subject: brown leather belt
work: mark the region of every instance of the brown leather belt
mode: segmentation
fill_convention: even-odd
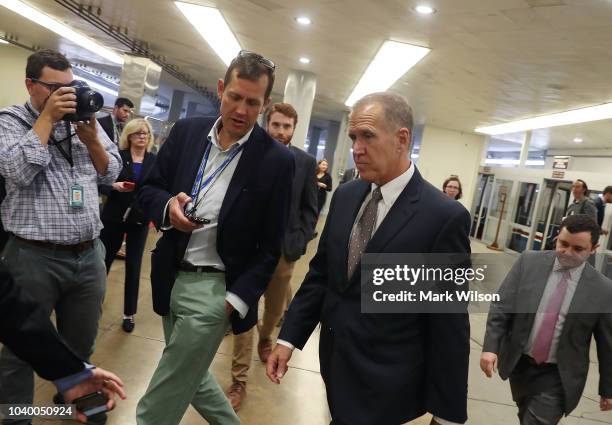
[[[185,261],[182,261],[179,266],[179,270],[187,272],[206,273],[224,273],[224,271],[215,268],[211,266],[196,266],[192,264]]]
[[[34,246],[52,250],[70,252],[75,253],[79,253],[83,252],[92,248],[94,244],[94,240],[85,241],[77,244],[67,245],[57,244],[49,242],[44,241],[32,240],[26,239],[15,235],[15,237],[18,241]]]

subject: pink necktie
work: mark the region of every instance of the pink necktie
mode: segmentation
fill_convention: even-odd
[[[537,364],[543,363],[548,359],[556,325],[567,289],[570,272],[565,270],[546,307],[543,320],[535,338],[532,351],[532,355]]]

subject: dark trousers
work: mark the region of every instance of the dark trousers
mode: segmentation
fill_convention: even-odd
[[[5,264],[15,279],[16,284],[37,301],[40,307],[49,315],[55,311],[58,332],[71,349],[82,359],[87,360],[92,354],[104,297],[106,279],[103,261],[105,248],[99,240],[95,240],[93,247],[82,252],[76,253],[35,246],[11,237],[3,253]],[[0,404],[33,404],[34,381],[32,368],[9,351],[7,347],[3,347],[0,357]],[[30,419],[10,420],[5,418],[3,424],[30,424]],[[43,402],[49,405],[50,399]]]
[[[142,259],[148,233],[148,225],[144,225],[128,223],[104,222],[104,227],[100,235],[100,238],[106,248],[105,264],[108,273],[117,254],[123,242],[124,235],[126,235],[125,281],[124,296],[124,315],[134,315],[137,310],[137,306],[140,276]]]
[[[536,365],[532,358],[524,355],[510,376],[510,384],[513,397],[519,409],[518,415],[521,425],[557,425],[564,414],[564,392],[560,375],[556,364],[546,364]]]

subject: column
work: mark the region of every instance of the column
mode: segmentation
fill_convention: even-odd
[[[307,136],[314,99],[316,91],[316,75],[309,72],[295,70],[291,70],[287,78],[284,94],[283,102],[291,104],[297,112],[298,116],[298,123],[293,135],[292,144],[302,149]],[[318,144],[320,133],[320,128],[316,140]],[[314,155],[316,157],[316,146]],[[313,143],[311,139],[311,148]]]
[[[317,156],[317,152],[321,134],[322,130],[320,127],[313,126],[310,133],[310,138],[309,145],[307,151],[316,158]],[[295,144],[301,148],[304,148],[303,141],[301,146],[296,143]],[[295,132],[292,141],[292,145],[295,139]],[[304,139],[305,141],[305,136]]]
[[[335,152],[338,141],[339,132],[340,128],[340,122],[336,121],[329,121],[327,136],[324,153],[323,156],[328,160],[329,164],[330,174],[334,167],[335,161]],[[332,178],[336,178],[336,174],[332,174]]]
[[[180,118],[186,93],[183,91],[174,89],[173,92],[169,113],[168,120],[172,122],[172,121],[176,121]]]
[[[525,137],[524,141],[522,145],[518,167],[521,168],[526,168],[526,162],[528,158],[529,150],[531,141],[532,131],[530,130],[525,133]]]
[[[124,54],[124,63],[121,74],[121,79],[119,93],[119,97],[124,97],[129,99],[135,104],[134,113],[137,115],[145,115],[152,113],[155,103],[155,96],[159,87],[161,71],[161,67],[147,58]]]
[[[334,147],[333,160],[333,167],[330,165],[333,181],[333,188],[335,189],[338,185],[341,179],[340,175],[348,168],[347,165],[351,156],[352,141],[348,138],[348,112],[344,112],[340,122],[335,122],[337,125],[337,133],[336,142]]]

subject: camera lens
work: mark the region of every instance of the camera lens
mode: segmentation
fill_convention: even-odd
[[[74,87],[76,90],[75,94],[77,99],[76,100],[77,105],[75,114],[66,114],[63,119],[67,121],[85,121],[90,119],[95,113],[101,109],[104,103],[104,99],[101,94],[91,89],[85,82],[78,80],[73,80],[67,87]]]

